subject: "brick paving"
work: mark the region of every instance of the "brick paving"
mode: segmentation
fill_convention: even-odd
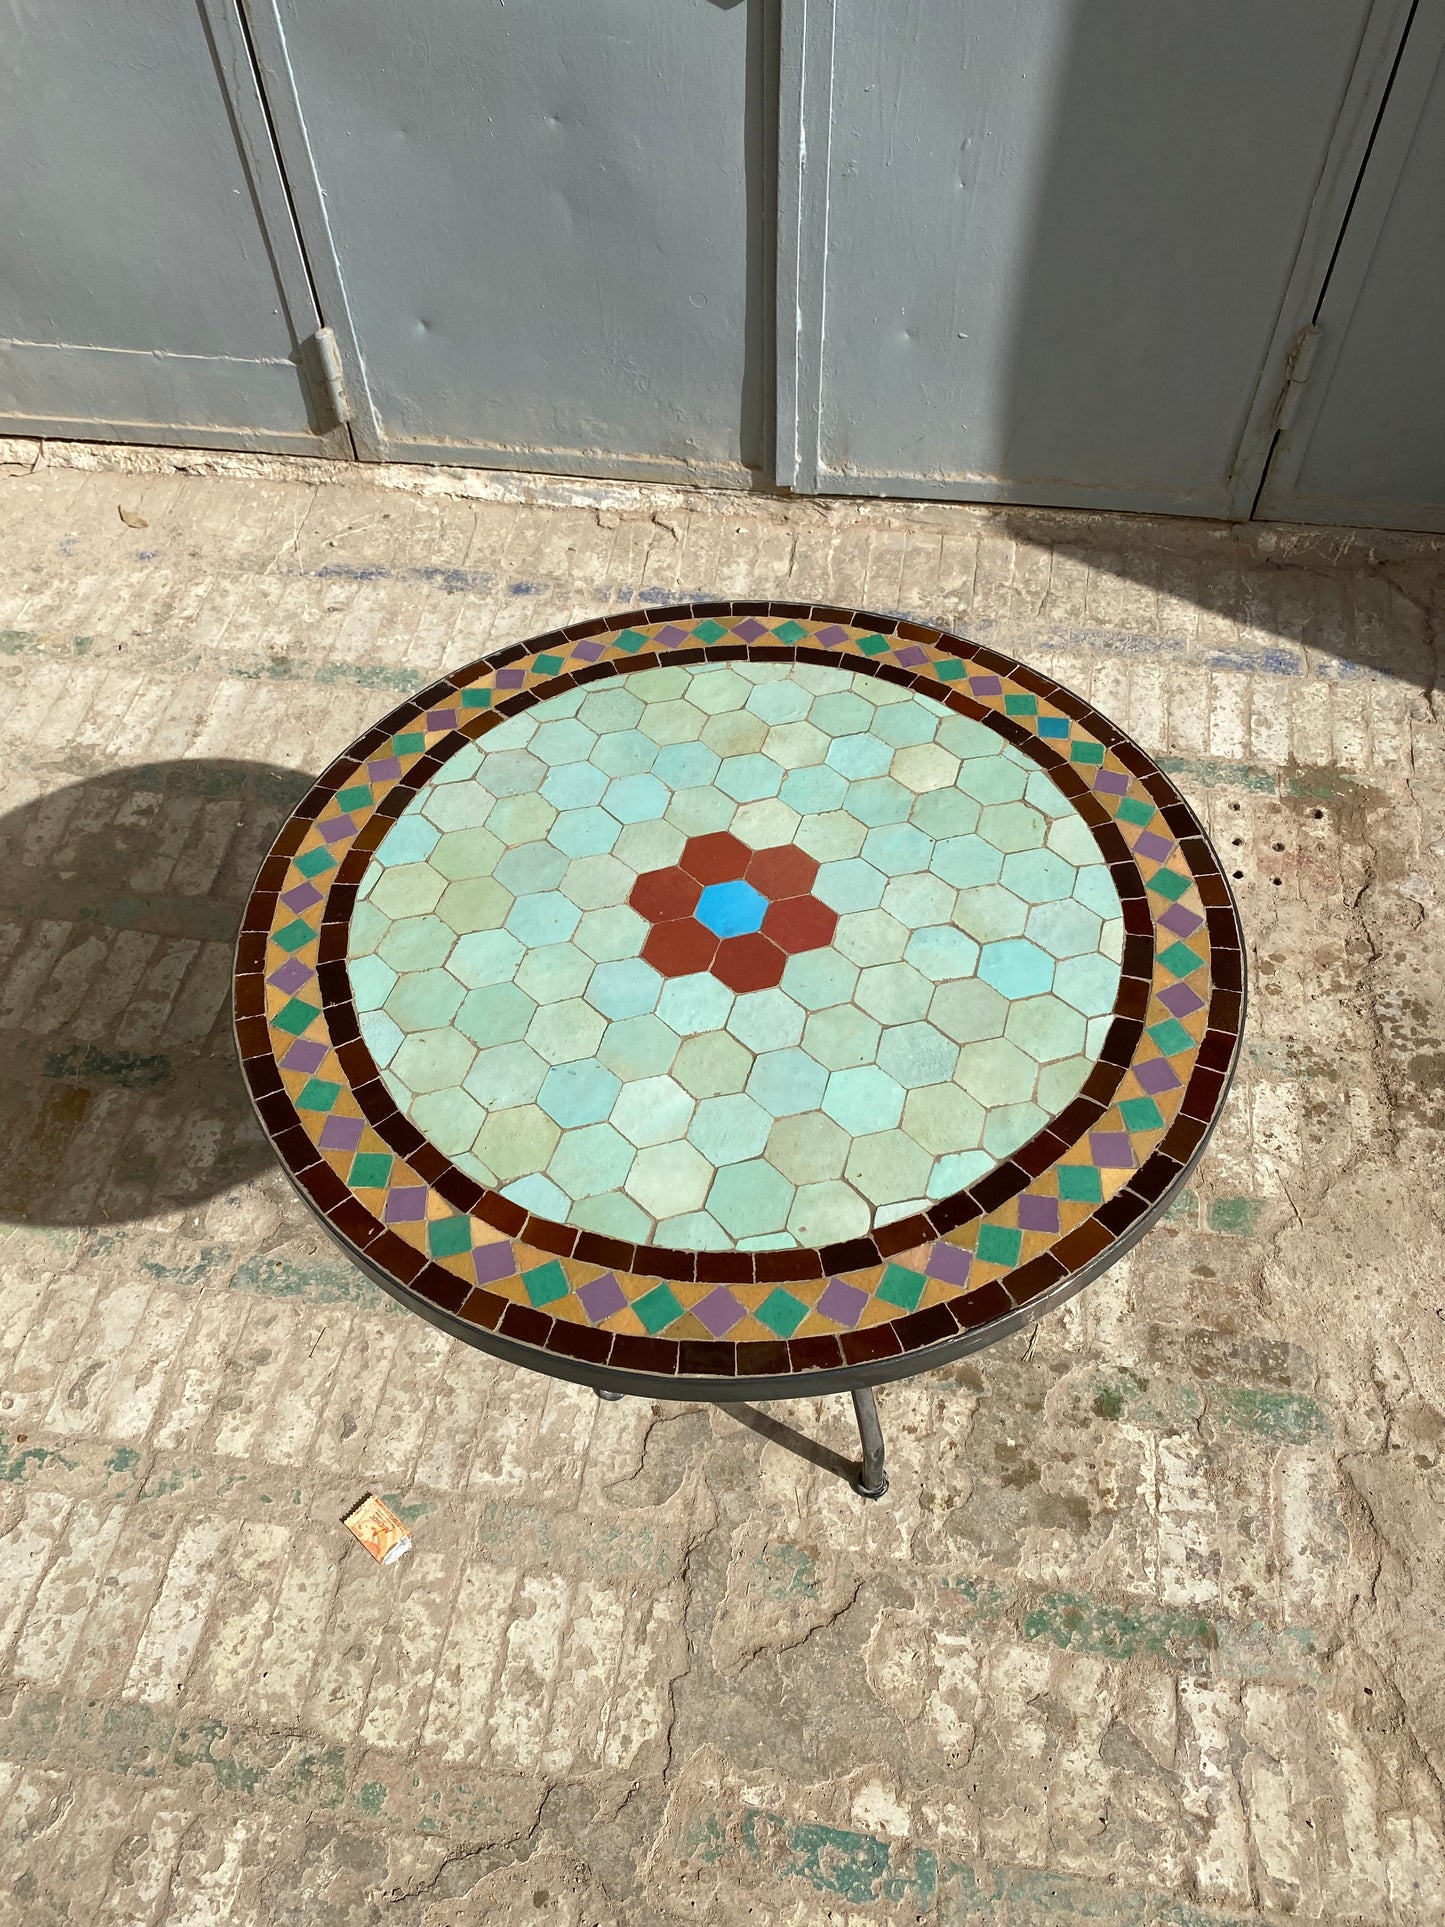
[[[1445,764],[1436,687],[1445,541],[936,506],[837,504],[511,478],[0,444],[0,644],[8,710],[0,850],[0,1923],[61,1923],[739,1923],[1435,1923],[1445,1911],[1442,1129],[1445,1125]],[[834,1456],[856,1450],[844,1399],[752,1411],[598,1400],[470,1353],[397,1309],[325,1244],[268,1160],[230,1064],[226,1009],[230,934],[263,845],[331,751],[440,667],[587,613],[688,594],[774,596],[903,611],[996,643],[1067,681],[1156,754],[1198,806],[1237,876],[1255,987],[1243,1073],[1193,1190],[1128,1261],[1026,1337],[881,1395],[893,1491],[870,1508],[839,1481]],[[409,1519],[416,1551],[383,1572],[350,1541],[338,1516],[370,1488]]]

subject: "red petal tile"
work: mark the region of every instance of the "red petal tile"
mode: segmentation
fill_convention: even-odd
[[[787,953],[793,954],[826,946],[833,941],[838,919],[835,912],[816,898],[805,896],[772,903],[764,917],[762,933]]]
[[[681,867],[703,885],[733,880],[743,876],[751,854],[747,846],[729,833],[719,832],[689,839],[680,858]]]
[[[764,895],[773,900],[804,896],[811,890],[819,867],[817,861],[794,845],[782,845],[758,851],[753,854],[745,873],[747,880]]]
[[[677,977],[709,970],[719,945],[716,936],[691,917],[656,924],[649,932],[642,949],[642,957],[664,976]]]
[[[773,987],[780,981],[785,963],[783,952],[759,933],[726,939],[720,945],[712,965],[713,974],[731,989],[740,993]]]
[[[654,923],[690,917],[701,894],[701,884],[676,866],[640,874],[628,899],[631,906]]]

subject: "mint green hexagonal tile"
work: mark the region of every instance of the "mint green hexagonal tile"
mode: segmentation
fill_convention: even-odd
[[[878,776],[850,782],[845,807],[857,818],[872,827],[906,823],[914,800],[912,794],[890,776]]]
[[[731,828],[738,807],[732,798],[708,785],[674,793],[665,816],[665,822],[686,837],[710,834]]]
[[[789,679],[782,679],[755,686],[747,698],[746,707],[770,725],[777,726],[799,723],[808,713],[811,699],[808,693]]]
[[[845,1163],[844,1176],[849,1184],[877,1208],[902,1200],[921,1198],[925,1193],[932,1166],[932,1157],[901,1129],[870,1131],[854,1138]]]
[[[562,894],[584,911],[624,905],[636,879],[635,872],[609,855],[600,856],[577,858],[570,862],[558,886]]]
[[[910,872],[926,871],[933,853],[933,841],[924,832],[905,822],[893,822],[870,830],[863,845],[862,858],[886,876],[896,879]]]
[[[625,686],[591,691],[585,694],[578,710],[578,719],[598,735],[634,729],[644,712],[644,703]]]
[[[793,842],[800,820],[798,814],[782,802],[780,797],[772,797],[739,805],[730,827],[731,832],[752,849],[770,848]]]
[[[883,1031],[876,1054],[879,1066],[905,1089],[946,1080],[952,1076],[958,1053],[958,1045],[931,1024],[919,1021],[891,1026]]]
[[[449,884],[438,900],[435,913],[459,935],[502,927],[515,899],[493,876],[461,880]]]
[[[604,772],[587,762],[575,762],[550,769],[540,794],[561,814],[595,806],[599,801],[609,780]]]
[[[397,973],[376,955],[351,958],[348,964],[348,976],[358,1012],[381,1008],[397,982]]]
[[[767,736],[767,726],[762,719],[740,710],[710,717],[704,725],[701,740],[723,759],[760,753]]]
[[[980,814],[978,834],[1006,855],[1041,848],[1047,822],[1037,811],[1022,803],[1007,803],[985,807]]]
[[[630,1242],[650,1242],[652,1235],[652,1221],[649,1214],[623,1193],[613,1191],[574,1201],[567,1220],[583,1229]]]
[[[806,1014],[780,986],[737,996],[727,1020],[727,1030],[754,1053],[786,1048],[796,1044],[801,1037]]]
[[[537,793],[546,775],[546,765],[524,750],[499,750],[492,747],[484,754],[480,780],[499,798]],[[489,739],[494,746],[501,733],[500,729]]]
[[[561,1127],[570,1130],[608,1120],[621,1088],[618,1078],[593,1058],[583,1057],[554,1065],[548,1070],[537,1099],[538,1107]]]
[[[680,859],[687,835],[670,821],[660,819],[628,824],[623,830],[612,853],[639,874],[674,864]],[[684,794],[705,794],[696,791]]]
[[[859,974],[858,967],[830,947],[792,956],[785,967],[780,986],[795,1002],[810,1011],[845,1002],[851,997]]]
[[[1002,886],[1030,904],[1062,902],[1072,895],[1076,879],[1075,868],[1047,849],[1033,849],[1006,855],[1001,875]]]
[[[530,1046],[551,1064],[562,1064],[572,1060],[591,1058],[606,1028],[606,1019],[589,1003],[576,997],[540,1006],[528,1026],[525,1037]]]
[[[439,829],[413,808],[395,822],[376,851],[374,860],[386,868],[425,861],[439,841]]]
[[[444,969],[409,971],[400,978],[386,1000],[386,1011],[404,1032],[411,1032],[436,1029],[450,1024],[465,995],[464,987]]]
[[[577,929],[581,914],[575,905],[560,892],[551,889],[517,896],[504,926],[526,947],[535,947],[568,941]]]
[[[657,1015],[676,1032],[683,1037],[721,1029],[727,1020],[735,1000],[732,992],[710,973],[697,973],[666,981],[658,998]]]
[[[793,765],[783,781],[779,794],[781,799],[800,814],[805,816],[838,810],[846,795],[847,779],[841,773],[824,766],[799,766]]]
[[[522,1041],[480,1049],[463,1083],[465,1088],[486,1110],[507,1109],[532,1102],[540,1090],[549,1066]]]
[[[1051,988],[1055,967],[1054,959],[1025,939],[1015,938],[1001,942],[985,943],[981,949],[978,973],[983,980],[1011,999],[1033,996]]]
[[[506,847],[501,840],[485,828],[445,831],[428,860],[428,866],[441,880],[454,881],[492,874]]]
[[[1036,1092],[1036,1100],[1051,1117],[1057,1115],[1076,1097],[1094,1066],[1095,1058],[1080,1055],[1044,1065],[1041,1069]]]
[[[916,797],[930,792],[945,792],[955,795],[960,794],[954,787],[960,761],[940,745],[930,742],[899,749],[892,760],[889,773]]]
[[[629,1083],[621,1090],[611,1113],[611,1123],[636,1148],[672,1141],[687,1136],[696,1109],[694,1097],[670,1075],[657,1075]]]
[[[421,807],[425,816],[444,832],[478,829],[484,825],[497,800],[488,788],[473,780],[439,787],[435,778],[433,784],[426,792]]]
[[[795,839],[798,845],[823,865],[856,857],[866,835],[866,827],[842,809],[832,809],[823,813],[802,818]]]
[[[619,1019],[647,1014],[655,1008],[664,980],[655,968],[639,957],[596,964],[586,988],[587,1001],[609,1019]]]
[[[981,1146],[986,1113],[985,1106],[952,1081],[941,1081],[911,1090],[905,1101],[901,1121],[903,1130],[930,1156],[937,1157]]]
[[[870,1205],[847,1184],[832,1178],[798,1186],[787,1220],[787,1228],[802,1247],[814,1247],[865,1235],[871,1227],[872,1213]]]
[[[472,1152],[502,1184],[512,1183],[544,1171],[562,1134],[556,1122],[535,1105],[523,1105],[511,1109],[490,1112],[479,1131]]]
[[[871,729],[876,712],[873,704],[854,691],[838,690],[813,699],[808,718],[818,729],[833,737],[847,737],[866,733]]]
[[[461,1088],[452,1087],[417,1097],[409,1107],[410,1119],[437,1149],[449,1158],[470,1150],[485,1119],[486,1110]]]
[[[747,1083],[747,1092],[775,1119],[799,1113],[815,1111],[825,1089],[828,1073],[813,1057],[796,1048],[764,1052],[757,1058]]]
[[[830,744],[826,758],[827,765],[852,781],[872,780],[883,776],[892,760],[892,748],[871,733],[836,736]]]
[[[1008,1007],[1008,1000],[989,985],[975,978],[943,983],[935,993],[929,1009],[929,1020],[948,1036],[961,1043],[1002,1035]]]
[[[762,1106],[746,1095],[735,1094],[706,1099],[699,1103],[687,1131],[688,1140],[716,1167],[758,1157],[766,1144],[774,1120]]]
[[[441,919],[433,915],[403,918],[394,923],[379,945],[377,954],[386,963],[400,972],[425,970],[444,963],[456,941],[455,932]]]
[[[1097,862],[1079,868],[1074,893],[1076,899],[1108,921],[1122,915],[1118,895],[1107,865]]]
[[[391,1072],[409,1091],[419,1094],[461,1084],[476,1055],[476,1045],[456,1028],[444,1027],[433,1030],[416,1032],[406,1036],[392,1061]]]
[[[964,1044],[961,1050],[955,1076],[956,1083],[989,1111],[994,1107],[1023,1103],[1032,1097],[1039,1068],[1033,1058],[1001,1037]]]
[[[1005,1037],[1042,1063],[1075,1055],[1083,1049],[1085,1038],[1085,1022],[1083,1016],[1065,1002],[1051,994],[1016,1001],[1011,1007],[1005,1027]]]
[[[594,961],[572,943],[541,946],[526,952],[517,966],[514,981],[540,1004],[582,995],[594,971]]]
[[[651,769],[658,753],[658,745],[640,730],[615,731],[600,737],[590,757],[592,763],[613,779],[623,779],[644,774]]]
[[[996,753],[962,760],[956,780],[956,787],[982,805],[994,807],[1017,802],[1024,796],[1029,772],[1005,755]]]
[[[378,944],[391,927],[391,921],[370,900],[358,900],[354,906],[348,930],[348,955],[358,957],[374,952]]]
[[[520,942],[507,931],[499,929],[482,929],[457,939],[447,958],[446,969],[465,986],[474,989],[511,981],[525,952]]]
[[[837,1071],[874,1063],[881,1033],[880,1025],[850,1002],[816,1011],[806,1021],[802,1040],[805,1051],[828,1070]]]
[[[927,792],[917,796],[911,808],[909,819],[913,825],[938,842],[965,836],[975,831],[980,811],[979,801],[954,787],[947,787]]]
[[[610,961],[638,955],[650,927],[646,920],[624,903],[588,911],[582,915],[571,938],[575,945],[596,961]]]
[[[524,1035],[537,1010],[536,1003],[513,983],[503,982],[471,989],[463,1000],[454,1020],[455,1026],[482,1047],[517,1041]]]
[[[783,770],[766,756],[757,753],[724,757],[715,778],[715,787],[739,803],[749,802],[776,795],[783,779]]]
[[[1074,866],[1097,864],[1102,859],[1099,847],[1089,826],[1071,809],[1069,813],[1050,822],[1046,836],[1046,846]]]
[[[784,770],[791,771],[813,768],[822,771],[830,739],[808,722],[796,720],[770,728],[764,742],[762,753]],[[828,772],[836,777],[837,772]]]
[[[754,1062],[752,1053],[736,1039],[721,1031],[688,1038],[677,1050],[672,1071],[676,1079],[694,1098],[700,1099],[740,1092],[744,1089]]]
[[[715,1167],[688,1141],[680,1140],[639,1150],[626,1179],[626,1192],[655,1219],[665,1220],[701,1210],[715,1176]]]
[[[917,1021],[927,1013],[934,985],[907,962],[898,961],[862,969],[855,995],[855,1003],[886,1026],[904,1025]]]
[[[874,1130],[891,1128],[898,1123],[902,1111],[904,1094],[897,1082],[873,1064],[831,1072],[821,1108],[839,1124],[855,1136]]]
[[[870,864],[860,859],[855,858],[822,863],[815,880],[813,894],[835,911],[842,913],[864,911],[875,907],[881,902],[886,880],[882,873]]]
[[[1021,935],[1027,922],[1028,906],[1000,884],[989,884],[959,891],[954,916],[962,930],[980,944]]]
[[[721,1250],[733,1248],[733,1239],[706,1212],[694,1211],[662,1220],[657,1225],[655,1242],[669,1249],[694,1250]]]
[[[593,731],[578,719],[539,722],[529,745],[531,753],[550,766],[582,762],[588,758],[597,740]]]
[[[752,691],[752,685],[729,666],[706,666],[693,672],[686,690],[687,700],[710,716],[744,708]]]
[[[542,794],[537,793],[507,797],[500,800],[488,819],[488,834],[494,834],[510,849],[522,844],[538,842],[546,838],[556,821],[557,811]]]
[[[550,832],[550,843],[570,858],[602,855],[612,851],[622,828],[616,817],[596,804],[587,807],[563,811],[557,818]],[[559,872],[549,880],[554,886],[563,872]],[[502,878],[513,888],[519,887],[507,878]],[[531,887],[541,887],[540,878]],[[523,880],[520,887],[528,887]]]
[[[1117,993],[1120,973],[1118,964],[1101,954],[1096,953],[1062,960],[1055,968],[1053,987],[1056,996],[1087,1017],[1101,1017],[1112,1010]]]
[[[936,843],[930,866],[933,872],[959,890],[987,885],[996,882],[1001,873],[1003,854],[977,835],[970,834]]]
[[[766,1159],[794,1184],[799,1185],[840,1178],[851,1137],[838,1125],[822,1113],[810,1112],[779,1119],[770,1131],[765,1149]]]
[[[1098,915],[1076,900],[1041,904],[1030,911],[1026,926],[1026,936],[1057,959],[1094,952],[1099,946],[1103,924]]]
[[[785,1230],[795,1188],[776,1170],[762,1159],[727,1166],[718,1172],[706,1199],[708,1213],[738,1240]]]
[[[384,1069],[389,1066],[404,1039],[404,1033],[382,1009],[358,1013],[358,1022],[362,1038],[379,1068]]]
[[[555,890],[568,866],[569,856],[551,842],[528,841],[508,849],[498,863],[494,873],[496,880],[516,897]]]
[[[673,791],[709,786],[713,783],[720,766],[720,758],[704,744],[694,741],[678,741],[661,750],[654,765],[653,774]]]
[[[658,1075],[669,1070],[677,1057],[681,1041],[676,1033],[653,1014],[610,1022],[597,1049],[598,1060],[626,1082]]]
[[[634,1147],[608,1123],[599,1123],[572,1130],[565,1130],[547,1168],[547,1174],[572,1201],[606,1192],[619,1190],[631,1166],[635,1153]]]
[[[993,1107],[989,1112],[984,1128],[984,1147],[996,1160],[1009,1157],[1048,1123],[1048,1114],[1034,1102]]]
[[[381,913],[392,919],[420,918],[433,910],[445,887],[446,879],[429,862],[399,866],[380,873],[370,891],[370,900]]]
[[[913,930],[905,950],[905,960],[933,984],[972,975],[977,965],[978,945],[966,932],[948,923]]]
[[[886,886],[880,907],[910,931],[916,931],[925,926],[949,926],[954,916],[957,893],[953,886],[926,869],[918,872],[893,877]]]
[[[861,968],[901,960],[910,933],[899,922],[880,909],[844,913],[838,920],[834,940],[837,950]]]
[[[696,743],[706,723],[705,714],[683,699],[669,702],[649,703],[639,726],[640,730],[663,748]],[[654,770],[663,780],[668,780],[655,763]]]
[[[1072,802],[1067,798],[1045,771],[1036,769],[1029,777],[1024,799],[1050,819],[1063,820],[1076,816]]]
[[[941,723],[947,719],[950,712],[928,700],[905,693],[903,701],[879,706],[873,732],[897,749],[931,744]]]

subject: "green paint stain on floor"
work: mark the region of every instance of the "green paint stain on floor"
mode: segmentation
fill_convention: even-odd
[[[1210,1416],[1232,1429],[1254,1434],[1276,1444],[1305,1445],[1330,1436],[1330,1426],[1319,1404],[1306,1394],[1250,1386],[1211,1391],[1209,1404]]]
[[[314,1305],[349,1303],[377,1313],[389,1312],[402,1315],[398,1305],[346,1260],[322,1255],[302,1262],[259,1253],[243,1262],[231,1279],[229,1288],[271,1297],[295,1299]]]
[[[25,1480],[42,1468],[51,1465],[68,1470],[74,1469],[74,1462],[54,1448],[26,1445],[23,1436],[15,1437],[0,1432],[0,1482],[17,1483]]]
[[[1217,1631],[1208,1619],[1198,1614],[1127,1608],[1104,1603],[1086,1594],[1059,1592],[1048,1597],[1023,1615],[1022,1630],[1026,1640],[1046,1639],[1061,1650],[1119,1659],[1131,1659],[1139,1655],[1182,1661],[1217,1644]]]
[[[1245,1196],[1216,1197],[1208,1202],[1207,1227],[1212,1232],[1243,1236],[1253,1236],[1265,1207],[1265,1201]]]

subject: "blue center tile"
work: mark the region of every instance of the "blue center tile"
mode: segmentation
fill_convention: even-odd
[[[719,938],[727,938],[754,933],[761,927],[767,908],[767,901],[752,885],[741,879],[706,886],[695,909],[695,917]]]

